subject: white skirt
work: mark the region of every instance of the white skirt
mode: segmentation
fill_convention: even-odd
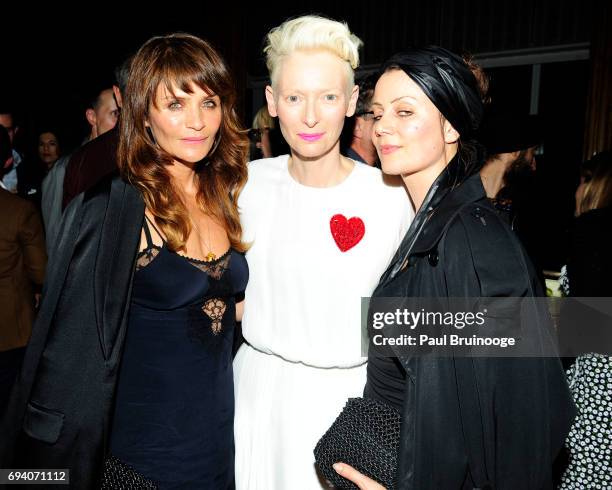
[[[348,398],[362,396],[366,378],[366,364],[351,368],[317,368],[287,361],[277,356],[263,353],[246,344],[241,347],[234,360],[234,380],[236,407],[234,428],[236,451],[236,490],[315,490],[328,487],[324,480],[320,479],[315,468],[313,451],[318,441],[340,413]]]

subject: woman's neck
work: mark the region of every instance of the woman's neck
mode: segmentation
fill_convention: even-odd
[[[428,192],[436,179],[448,165],[455,156],[457,152],[456,146],[451,148],[446,149],[438,161],[415,173],[402,175],[402,177],[416,211],[418,212]]]
[[[196,196],[198,189],[198,184],[195,169],[195,165],[192,167],[176,161],[173,164],[167,167],[168,173],[170,174],[172,182],[178,192],[183,196]]]
[[[312,159],[303,157],[292,150],[288,165],[290,175],[298,182],[303,185],[311,187],[331,187],[339,184],[345,180],[354,168],[354,163],[348,159],[341,156],[339,150],[339,142],[329,151],[320,157]]]

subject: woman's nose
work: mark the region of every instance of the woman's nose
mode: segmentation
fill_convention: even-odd
[[[202,130],[205,126],[205,119],[201,109],[199,107],[189,110],[187,119],[186,123],[187,127],[188,127],[197,131]]]
[[[307,101],[306,104],[304,118],[304,123],[310,128],[314,127],[318,121],[318,116],[317,112],[316,101]]]

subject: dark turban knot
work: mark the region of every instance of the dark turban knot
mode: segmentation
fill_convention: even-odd
[[[393,67],[397,67],[404,71],[423,91],[442,114],[460,134],[462,140],[466,141],[472,138],[476,132],[483,116],[483,107],[476,78],[462,58],[443,48],[437,47],[427,47],[408,51],[396,54],[386,61],[382,67],[382,73]]]

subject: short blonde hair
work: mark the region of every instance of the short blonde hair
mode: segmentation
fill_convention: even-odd
[[[270,114],[266,105],[261,107],[257,112],[253,120],[252,127],[254,129],[266,129],[264,128],[275,129],[275,124],[274,120]]]
[[[364,44],[355,34],[351,33],[346,23],[335,21],[324,17],[313,15],[307,15],[286,21],[268,32],[264,52],[272,86],[276,84],[278,73],[283,57],[287,56],[298,50],[321,49],[329,51],[337,56],[346,63],[347,73],[350,88],[354,85],[354,71],[359,65],[359,48]]]

